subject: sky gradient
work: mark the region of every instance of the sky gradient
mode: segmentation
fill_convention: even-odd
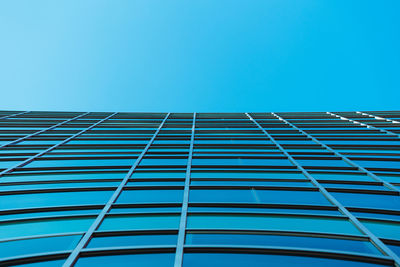
[[[293,0],[198,0],[188,1],[158,0],[121,0],[117,1],[87,0],[53,1],[8,0],[0,2],[0,70],[1,110],[129,111],[218,112],[388,110],[399,110],[400,81],[400,1]]]

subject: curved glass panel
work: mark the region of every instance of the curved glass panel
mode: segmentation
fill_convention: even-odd
[[[296,191],[274,190],[262,190],[252,188],[254,189],[243,189],[239,190],[225,189],[194,189],[190,190],[190,202],[210,203],[214,202],[221,203],[239,202],[248,203],[275,204],[318,205],[332,205],[319,191]]]
[[[144,254],[122,255],[101,256],[93,257],[80,257],[75,266],[79,267],[80,266],[84,267],[87,266],[125,266],[129,265],[137,267],[157,267],[164,266],[166,267],[174,265],[174,254],[166,253],[159,253],[155,254]]]
[[[105,204],[108,200],[113,192],[114,191],[87,191],[83,192],[57,192],[47,193],[27,194],[5,195],[0,196],[0,209],[4,210],[19,209],[42,207],[77,205],[100,204]]]
[[[337,251],[363,253],[381,255],[381,254],[369,241],[363,241],[347,239],[331,238],[314,237],[296,236],[292,235],[288,236],[282,235],[245,234],[241,233],[235,234],[213,233],[196,233],[190,234],[189,232],[186,236],[186,244],[191,245],[236,245],[245,246],[288,247],[296,248],[297,247],[311,249],[333,250]]]
[[[31,263],[21,265],[19,266],[30,267],[47,267],[62,266],[65,261],[64,259],[62,260],[44,261],[39,262]]]
[[[11,257],[27,254],[48,253],[54,251],[72,250],[76,246],[80,239],[82,235],[68,235],[66,236],[62,236],[48,237],[27,239],[12,241],[0,242],[0,258]]]
[[[395,239],[400,240],[400,222],[377,221],[363,221],[362,219],[362,223],[371,231],[377,236],[381,238],[391,239]]]
[[[92,238],[90,242],[87,247],[89,248],[106,247],[112,247],[133,246],[153,246],[155,247],[165,245],[170,245],[175,246],[177,242],[177,235],[165,234],[154,235],[144,234],[140,234],[136,235],[116,236],[98,237]]]
[[[319,232],[326,233],[351,234],[360,235],[360,233],[348,220],[341,218],[329,218],[305,216],[285,216],[263,215],[242,215],[244,214],[228,215],[217,214],[213,215],[209,214],[207,215],[193,214],[188,216],[187,229],[226,229],[271,230],[294,231]]]
[[[139,215],[125,216],[120,215],[116,216],[107,216],[100,226],[98,230],[100,231],[117,230],[135,230],[158,229],[177,229],[179,225],[180,215]]]
[[[7,239],[22,237],[35,236],[40,235],[62,233],[77,232],[86,231],[90,226],[94,220],[94,218],[73,218],[61,219],[54,218],[56,219],[47,219],[35,220],[23,221],[7,223],[0,223],[0,240]]]
[[[332,195],[340,202],[345,206],[350,207],[372,208],[379,209],[397,210],[400,211],[400,197],[397,195],[391,195],[371,194],[349,193],[339,193],[333,192]]]
[[[249,266],[256,267],[262,267],[269,266],[267,267],[298,266],[314,266],[335,267],[340,266],[363,267],[383,266],[380,265],[369,263],[353,261],[349,261],[334,259],[311,257],[275,255],[247,254],[218,253],[185,253],[183,260],[183,267],[195,267],[199,266],[216,267],[224,266],[237,267]]]
[[[68,160],[64,159],[52,160],[48,159],[44,160],[37,160],[30,163],[25,166],[27,168],[34,168],[39,167],[43,168],[48,167],[61,167],[59,166],[67,167],[90,166],[131,166],[135,162],[135,158],[129,159],[95,159],[86,159],[74,160],[73,158]]]
[[[41,172],[43,173],[29,174],[23,174],[25,175],[19,174],[20,175],[13,174],[5,175],[1,178],[1,182],[19,182],[40,181],[44,181],[48,180],[53,181],[67,180],[96,179],[123,179],[127,172],[110,172],[98,173],[100,172],[95,173],[91,172],[83,173],[51,173]]]
[[[139,190],[124,190],[118,198],[116,203],[164,203],[162,202],[171,203],[177,203],[182,202],[183,196],[183,190],[153,190],[137,189]]]

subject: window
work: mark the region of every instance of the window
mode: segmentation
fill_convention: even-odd
[[[111,196],[114,191],[86,191],[82,192],[55,192],[49,193],[27,194],[3,195],[0,196],[0,209],[4,210],[17,209],[25,209],[30,208],[59,206],[78,205],[100,204],[102,205],[106,203]]]
[[[87,248],[110,247],[114,247],[135,246],[152,246],[156,247],[159,246],[170,245],[175,246],[177,242],[177,235],[171,234],[139,234],[137,235],[128,235],[116,236],[98,237],[92,238]]]
[[[391,239],[395,239],[400,240],[400,222],[379,221],[366,220],[362,220],[362,223],[371,231],[377,236],[381,238]]]
[[[191,245],[228,245],[266,247],[297,247],[309,249],[332,250],[347,252],[363,253],[381,255],[377,248],[373,246],[371,242],[367,241],[354,240],[348,239],[330,238],[316,237],[298,236],[292,235],[288,236],[282,235],[243,234],[237,233],[238,234],[215,233],[209,232],[211,233],[188,233],[186,236],[186,244]]]
[[[213,202],[224,203],[230,203],[235,202],[269,204],[288,204],[301,205],[299,204],[308,205],[331,205],[329,201],[318,191],[295,191],[273,190],[262,190],[253,188],[253,189],[230,190],[228,189],[191,189],[190,194],[190,202],[213,203]]]
[[[7,239],[25,237],[41,235],[50,234],[75,232],[86,231],[90,226],[94,220],[94,218],[82,218],[77,217],[73,218],[58,218],[60,219],[55,218],[39,219],[26,221],[14,222],[6,222],[0,223],[0,240]]]
[[[118,230],[137,230],[160,229],[177,229],[179,225],[180,215],[119,215],[115,216],[107,216],[99,228],[99,231]]]
[[[127,266],[127,263],[132,263],[132,266],[139,267],[159,267],[161,266],[170,267],[174,266],[174,258],[175,254],[169,253],[159,253],[155,254],[144,254],[122,255],[99,256],[95,257],[80,257],[75,266],[111,266]]]
[[[239,267],[247,266],[258,267],[265,267],[267,262],[270,267],[295,266],[314,266],[335,267],[340,266],[365,267],[382,266],[376,264],[361,262],[322,258],[315,257],[311,257],[276,255],[248,254],[218,253],[185,253],[183,260],[183,267],[203,267],[205,264],[209,267],[218,267],[222,266]]]
[[[374,208],[379,209],[400,210],[400,197],[397,195],[392,195],[370,194],[344,193],[339,193],[333,192],[332,195],[340,202],[344,205],[348,207]]]
[[[259,215],[248,215],[238,214],[234,215],[214,214],[193,214],[188,217],[187,229],[213,229],[256,230],[296,231],[316,232],[342,234],[348,234],[359,235],[360,233],[350,222],[343,218],[331,218],[308,216],[295,216]]]
[[[117,205],[119,203],[164,203],[162,202],[171,203],[182,202],[183,196],[183,190],[146,190],[143,189],[139,190],[124,190],[116,201]]]
[[[25,239],[13,241],[4,242],[0,242],[0,258],[12,257],[26,254],[47,253],[54,251],[72,250],[76,246],[80,239],[82,235],[67,235],[63,236],[58,236],[38,238]]]

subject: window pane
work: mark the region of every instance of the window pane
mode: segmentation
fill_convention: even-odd
[[[374,180],[370,177],[366,175],[362,174],[339,173],[315,173],[311,172],[311,174],[315,179],[320,180],[331,180],[350,181],[368,181],[373,182]]]
[[[253,166],[293,166],[293,165],[289,160],[285,159],[260,159],[238,158],[214,158],[208,159],[198,158],[194,158],[192,162],[192,165],[241,165],[246,166],[244,165]]]
[[[183,190],[124,190],[121,194],[116,203],[162,203],[160,202],[173,203],[182,202],[183,196]]]
[[[362,221],[365,226],[377,236],[381,238],[393,239],[397,239],[400,240],[400,222],[395,222],[375,221]]]
[[[352,261],[346,261],[342,260],[311,257],[277,255],[246,254],[213,253],[185,253],[183,260],[183,267],[195,267],[199,266],[216,267],[226,266],[233,267],[241,267],[246,266],[257,267],[274,266],[278,267],[287,266],[314,266],[335,267],[340,266],[363,267],[382,266],[375,264]]]
[[[271,204],[295,204],[302,205],[300,204],[309,205],[331,205],[329,201],[319,192],[313,191],[294,191],[272,190],[261,190],[257,189],[239,190],[220,190],[222,189],[214,190],[208,190],[192,189],[190,192],[190,202],[197,202],[209,203],[214,202],[222,202],[226,203],[233,202],[256,203]]]
[[[21,265],[19,266],[28,267],[47,267],[62,266],[64,264],[65,260],[64,258],[63,260],[45,261],[32,263]]]
[[[371,194],[349,193],[339,193],[333,192],[332,195],[340,202],[345,206],[350,207],[376,208],[379,209],[400,210],[400,197],[396,195],[387,195]]]
[[[298,216],[248,215],[197,215],[193,214],[188,217],[188,229],[238,229],[261,230],[276,230],[299,231],[316,232],[333,233],[350,234],[359,235],[360,233],[352,224],[345,219],[339,218],[328,218],[305,216]]]
[[[41,238],[35,238],[4,242],[0,242],[0,258],[17,256],[19,255],[30,254],[51,252],[53,251],[72,250],[76,246],[80,239],[82,235],[71,235],[67,236],[61,236]]]
[[[178,159],[174,158],[145,158],[141,160],[140,165],[143,166],[150,166],[170,165],[185,165],[186,167],[187,162],[187,158]]]
[[[88,246],[90,248],[100,247],[127,246],[149,246],[172,245],[176,245],[177,241],[177,235],[163,234],[161,235],[135,235],[119,236],[97,237],[93,238],[90,242]]]
[[[94,219],[92,218],[74,218],[70,219],[48,219],[29,221],[13,223],[0,223],[0,239],[8,239],[20,237],[24,237],[40,235],[49,234],[61,233],[76,232],[84,231],[88,230]]]
[[[118,266],[153,267],[166,267],[174,265],[174,254],[166,253],[160,254],[145,254],[123,255],[102,256],[94,257],[80,257],[77,262],[75,266],[79,267],[80,266]]]
[[[62,159],[56,160],[36,160],[31,163],[24,166],[28,168],[40,167],[44,168],[45,167],[68,167],[91,166],[130,166],[134,164],[135,160],[134,158],[130,159],[78,159],[60,160]]]
[[[186,244],[201,245],[228,245],[263,246],[286,247],[298,247],[312,249],[318,249],[337,250],[347,252],[349,252],[376,254],[380,255],[379,251],[370,242],[357,240],[330,238],[295,236],[273,235],[247,234],[223,234],[219,233],[215,234],[212,233],[204,234],[197,233],[193,234],[186,234]]]
[[[177,229],[179,225],[180,215],[136,215],[134,216],[110,216],[105,219],[99,228],[100,231],[111,230],[134,230],[157,229]]]
[[[0,196],[0,209],[6,210],[11,209],[22,209],[38,207],[60,206],[71,205],[99,204],[105,204],[108,200],[113,192],[111,191],[95,191],[91,192],[65,192],[49,193],[29,194],[7,195]]]
[[[131,179],[135,179],[140,178],[140,179],[149,178],[185,178],[185,173],[184,171],[180,172],[168,171],[163,171],[161,172],[134,172],[131,177]]]
[[[17,175],[13,174],[9,175],[5,175],[1,178],[3,182],[12,182],[25,181],[23,182],[32,181],[38,181],[49,180],[53,181],[60,180],[69,180],[92,179],[123,179],[127,172],[115,172],[93,173],[89,172],[87,173],[45,173],[35,174]]]
[[[206,172],[192,171],[191,174],[191,178],[248,178],[271,179],[303,179],[307,178],[301,173],[295,172]]]

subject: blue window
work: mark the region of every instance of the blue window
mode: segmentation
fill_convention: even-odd
[[[26,239],[4,242],[0,242],[0,258],[11,257],[27,254],[48,253],[54,251],[72,250],[76,246],[80,239],[82,235],[67,235],[65,236],[60,236],[37,238]]]
[[[10,167],[12,167],[23,161],[23,159],[18,159],[16,160],[10,161],[6,161],[4,160],[0,161],[0,169],[6,169]]]
[[[64,160],[66,159],[52,160],[36,160],[24,166],[28,168],[38,167],[68,167],[91,166],[130,166],[134,164],[135,160],[134,158],[128,159],[99,159],[93,158],[95,159],[72,159]]]
[[[172,165],[187,165],[187,158],[178,159],[176,158],[145,158],[141,160],[140,165],[143,166],[153,166]]]
[[[183,196],[183,190],[144,190],[124,190],[119,197],[115,203],[162,203],[166,202],[167,203],[171,203],[182,202]]]
[[[255,178],[264,179],[304,179],[306,178],[302,173],[298,172],[242,172],[206,172],[192,171],[191,174],[191,178],[250,178],[257,179]]]
[[[160,254],[144,254],[122,255],[99,256],[95,257],[80,257],[75,266],[79,267],[80,266],[84,267],[87,266],[127,266],[131,265],[137,267],[172,267],[174,264],[174,258],[175,254],[165,253]]]
[[[191,179],[191,185],[204,185],[211,186],[215,185],[226,186],[270,186],[275,187],[273,186],[290,187],[314,187],[311,182],[305,181],[293,181],[289,182],[285,181],[276,181],[254,180],[244,180],[246,181],[240,180],[226,180],[228,179],[222,180],[224,179],[216,180],[218,179],[212,180],[195,180]]]
[[[276,255],[248,254],[213,253],[185,253],[183,265],[185,267],[201,267],[205,266],[210,267],[218,267],[222,266],[237,267],[249,266],[256,267],[262,267],[269,266],[267,267],[298,266],[314,266],[335,267],[340,266],[363,267],[383,266],[376,264],[361,262],[333,259],[311,257]]]
[[[120,215],[116,216],[107,216],[100,226],[98,231],[119,230],[136,230],[159,229],[178,229],[180,219],[180,215]]]
[[[319,173],[311,172],[311,174],[315,179],[320,180],[331,180],[350,181],[367,181],[374,182],[375,180],[365,174],[347,173]]]
[[[94,220],[94,218],[78,218],[56,218],[25,221],[16,222],[0,223],[0,240],[6,239],[26,237],[42,235],[48,234],[65,233],[87,231]]]
[[[254,230],[265,230],[288,231],[295,231],[316,232],[340,234],[348,234],[359,235],[360,233],[350,222],[342,218],[329,218],[309,216],[261,215],[245,215],[239,214],[235,215],[211,214],[193,214],[188,217],[187,229],[211,229]]]
[[[83,192],[59,192],[47,193],[27,194],[5,195],[0,196],[0,209],[4,210],[17,209],[21,209],[41,207],[65,206],[74,205],[81,205],[98,204],[102,205],[106,203],[110,197],[113,191],[85,191]]]
[[[186,244],[191,245],[228,245],[251,246],[257,246],[289,247],[297,247],[310,249],[333,250],[347,252],[363,253],[381,255],[377,248],[370,242],[357,240],[332,238],[298,236],[272,235],[250,234],[235,234],[213,233],[188,233],[186,236]]]
[[[365,220],[361,220],[364,225],[377,236],[381,238],[392,239],[400,240],[400,222],[379,221]]]
[[[139,235],[116,236],[98,237],[92,238],[87,248],[108,247],[112,247],[135,246],[154,246],[154,247],[166,245],[170,245],[175,246],[177,242],[177,235],[169,234],[150,235],[146,234],[147,235],[143,235],[137,234]]]
[[[29,267],[47,267],[62,266],[65,261],[65,259],[63,259],[61,260],[43,261],[40,262],[30,263],[22,265],[20,266]]]
[[[251,158],[253,159],[245,158],[218,158],[204,159],[194,158],[192,161],[192,165],[228,165],[251,166],[293,166],[293,165],[289,160],[285,159],[257,159]]]
[[[302,204],[307,205],[332,205],[319,191],[294,191],[272,190],[262,190],[253,188],[253,189],[232,190],[230,189],[192,189],[190,192],[190,202],[213,203],[211,202],[228,203],[236,202],[251,203],[274,204],[294,204],[298,205]]]
[[[147,172],[143,172],[137,171],[132,174],[131,179],[136,179],[136,178],[140,179],[153,178],[151,179],[168,178],[182,178],[184,179],[186,174],[185,171],[166,171],[160,172],[162,171]]]
[[[335,198],[344,205],[348,207],[374,208],[379,209],[400,210],[400,196],[396,195],[389,195],[371,194],[343,193],[339,193],[333,192],[335,193],[331,193]]]

